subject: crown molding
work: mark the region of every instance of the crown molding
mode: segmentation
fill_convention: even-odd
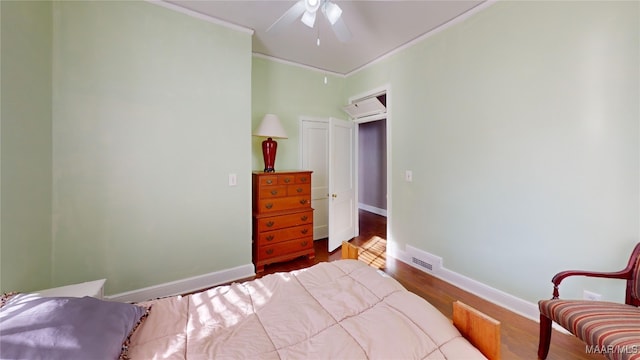
[[[345,74],[345,78],[357,73],[360,71],[391,57],[399,53],[452,26],[462,22],[482,11],[495,4],[499,0],[487,0],[455,17],[441,24],[424,34],[407,43],[388,52],[382,55],[368,63],[361,66]]]
[[[147,2],[193,17],[201,20],[228,28],[233,30],[253,35],[255,30],[242,26],[225,21],[193,10],[185,8],[175,4],[162,0],[146,0]]]
[[[251,54],[255,57],[264,59],[284,64],[299,67],[305,69],[314,71],[319,72],[326,75],[330,75],[343,78],[346,76],[340,73],[327,70],[299,63],[267,55],[260,53],[254,52]]]
[[[255,52],[251,53],[255,57],[265,59],[276,62],[322,73],[326,75],[330,75],[342,78],[346,78],[395,55],[454,25],[462,22],[493,5],[500,0],[486,0],[469,10],[439,25],[428,32],[403,45],[392,50],[357,68],[346,73],[340,73],[315,67],[308,65]],[[189,9],[180,6],[163,0],[144,0],[150,3],[185,14],[186,15],[212,23],[234,30],[252,35],[255,33],[253,29],[242,26]]]

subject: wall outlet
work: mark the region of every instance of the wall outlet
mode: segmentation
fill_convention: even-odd
[[[236,186],[237,184],[237,175],[234,173],[230,173],[228,177],[228,180],[229,186]]]
[[[408,182],[412,182],[413,178],[413,175],[411,170],[406,170],[405,173],[405,181]]]
[[[584,290],[583,293],[583,299],[593,301],[601,301],[602,299],[602,295],[586,290]]]

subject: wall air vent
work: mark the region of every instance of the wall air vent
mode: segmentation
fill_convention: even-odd
[[[416,267],[428,273],[437,274],[441,270],[442,266],[442,258],[429,253],[411,246],[407,244],[407,252],[411,260],[411,264]]]
[[[423,260],[419,259],[415,257],[412,257],[412,263],[413,263],[424,268],[428,269],[429,271],[433,271],[433,265]]]
[[[385,113],[386,111],[386,106],[381,100],[381,96],[376,97],[372,97],[364,99],[358,100],[350,104],[343,107],[343,109],[350,117],[355,119],[360,118],[367,116]],[[387,100],[383,98],[382,100]]]

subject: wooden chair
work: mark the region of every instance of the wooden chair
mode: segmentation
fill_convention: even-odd
[[[640,349],[640,242],[633,250],[627,265],[624,269],[616,272],[597,272],[576,270],[560,272],[551,279],[554,286],[552,299],[539,301],[540,317],[540,332],[538,354],[538,359],[546,359],[549,349],[552,331],[552,322],[556,322],[572,333],[594,349],[599,350],[604,349],[613,352],[629,349]],[[624,304],[601,301],[573,300],[559,300],[559,286],[562,280],[571,276],[583,276],[626,280],[626,295]],[[629,357],[615,355],[617,359],[630,359],[632,355],[630,351]],[[610,358],[615,354],[604,354]]]

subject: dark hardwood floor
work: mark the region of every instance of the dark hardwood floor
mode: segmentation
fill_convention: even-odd
[[[538,329],[538,323],[514,313],[445,282],[391,257],[387,257],[386,272],[401,283],[405,287],[428,301],[448,317],[452,317],[452,305],[455,300],[459,300],[479,310],[501,322],[502,359],[537,359]],[[554,331],[552,338],[548,360],[603,360],[605,356],[585,353],[585,344],[573,336]],[[311,260],[301,258],[282,263],[267,265],[262,275],[283,271],[288,271],[308,267],[320,262],[338,260],[341,256],[340,248],[329,254],[327,239],[315,241],[314,245],[316,253],[315,258]],[[359,246],[374,236],[386,237],[386,218],[366,211],[360,211],[360,235],[350,241]]]

